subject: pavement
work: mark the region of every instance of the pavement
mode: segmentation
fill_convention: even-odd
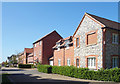
[[[2,67],[2,73],[7,73],[12,75],[8,75],[8,77],[13,84],[28,84],[26,83],[33,84],[44,84],[42,83],[48,84],[52,83],[53,84],[59,83],[62,84],[60,83],[65,84],[120,84],[120,83],[110,82],[97,81],[93,80],[87,80],[75,78],[70,77],[57,74],[50,74],[38,72],[36,68],[34,69],[24,69],[14,68],[6,67],[8,68]]]

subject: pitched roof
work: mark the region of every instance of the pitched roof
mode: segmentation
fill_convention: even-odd
[[[62,45],[61,43],[60,47],[65,45],[65,40],[73,39],[72,38],[72,36],[69,36],[69,37],[62,39],[61,39],[55,43],[58,43],[62,42]],[[53,47],[53,49],[57,47],[57,44]],[[72,41],[71,41],[70,44],[74,42]]]
[[[55,30],[50,33],[44,36],[33,43],[34,44],[38,42],[48,36],[52,34],[52,33],[56,33],[62,38]]]
[[[89,15],[100,22],[101,23],[105,25],[106,27],[110,27],[111,28],[120,30],[120,27],[117,26],[120,26],[120,23],[113,21],[100,17],[87,13]]]
[[[106,19],[101,17],[97,16],[87,13],[85,13],[81,21],[73,35],[73,37],[79,28],[85,16],[87,16],[94,21],[101,25],[101,29],[103,27],[115,29],[120,30],[120,23]]]

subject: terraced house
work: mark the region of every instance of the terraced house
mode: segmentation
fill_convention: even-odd
[[[23,52],[19,54],[20,56],[19,55],[19,60],[20,62],[18,63],[23,64],[33,64],[33,57],[32,52],[33,54],[33,48],[25,48]]]
[[[69,66],[74,65],[74,59],[73,61],[74,57],[74,53],[73,44],[72,36],[62,39],[60,39],[57,43],[56,41],[56,45],[53,47],[54,53],[54,65],[59,66],[66,66],[64,65]]]
[[[85,13],[85,14],[82,19],[73,36],[74,42],[74,65],[77,67],[87,67],[91,69],[109,68],[120,67],[120,34],[120,23],[115,22],[107,19],[96,16],[91,14]]]
[[[49,64],[49,58],[53,56],[53,51],[52,47],[55,46],[56,42],[61,39],[63,38],[55,31],[54,31],[50,33],[41,38],[33,43],[34,58],[34,63],[36,63],[40,62],[42,64]]]

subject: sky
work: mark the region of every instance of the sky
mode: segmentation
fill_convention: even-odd
[[[72,36],[80,22],[85,12],[92,14],[118,22],[118,3],[116,2],[6,2],[2,3],[2,60],[0,60],[0,62],[6,60],[8,56],[11,56],[12,54],[16,54],[23,51],[25,47],[26,48],[30,48],[34,45],[32,43],[49,33],[55,30],[64,38],[69,37],[67,36]]]

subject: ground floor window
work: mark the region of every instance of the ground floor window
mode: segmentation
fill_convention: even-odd
[[[76,65],[79,69],[79,59],[76,59]]]
[[[114,68],[119,66],[119,60],[117,56],[113,57],[112,58],[112,67]]]
[[[94,57],[89,57],[91,58],[87,58],[88,62],[88,68],[95,68],[96,66],[96,58]]]
[[[61,61],[62,60],[58,59],[58,66],[61,66]]]
[[[67,59],[67,65],[70,66],[70,59]]]

